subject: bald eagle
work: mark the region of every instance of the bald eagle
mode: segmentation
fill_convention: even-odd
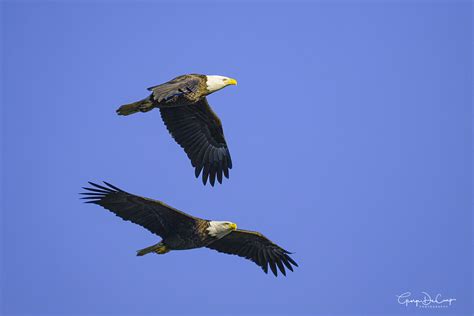
[[[202,171],[202,179],[204,186],[208,180],[213,187],[217,176],[218,183],[222,183],[223,175],[228,179],[229,171],[232,167],[232,162],[228,147],[225,140],[221,121],[211,108],[207,101],[206,96],[229,85],[236,85],[237,81],[231,78],[214,75],[189,74],[177,77],[166,83],[148,88],[151,94],[143,100],[121,106],[116,112],[120,115],[128,115],[138,112],[147,112],[155,108],[159,108],[163,120],[169,132],[178,144],[183,148],[195,169],[195,175],[197,179]]]
[[[223,221],[204,220],[187,214],[171,207],[162,202],[142,197],[128,193],[104,181],[105,186],[89,182],[92,187],[82,187],[88,191],[82,193],[87,203],[93,203],[101,206],[125,220],[130,221],[143,227],[162,238],[160,242],[152,246],[137,251],[138,257],[149,253],[164,254],[172,250],[182,250],[205,247],[224,253],[235,255],[251,260],[263,269],[266,274],[269,266],[274,275],[277,276],[277,268],[286,276],[285,267],[293,272],[293,266],[298,266],[296,262],[289,256],[289,252],[274,243],[258,232],[237,229],[237,225],[231,222]]]

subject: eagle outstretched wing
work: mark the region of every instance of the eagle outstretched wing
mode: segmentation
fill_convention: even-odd
[[[164,238],[178,229],[183,229],[183,226],[189,226],[191,230],[199,219],[171,207],[160,201],[149,199],[128,193],[104,181],[106,186],[104,186],[89,182],[92,187],[82,187],[89,192],[80,193],[86,197],[81,198],[87,200],[86,203],[93,203],[101,206],[125,220],[130,221],[143,227],[151,232]]]
[[[199,77],[194,75],[185,75],[175,78],[168,82],[148,88],[147,90],[152,91],[152,97],[155,101],[159,103],[163,101],[167,102],[179,96],[191,93],[194,93],[198,91],[201,81]]]
[[[261,267],[265,273],[268,273],[268,265],[269,265],[274,275],[277,276],[277,267],[285,277],[286,276],[285,265],[289,270],[293,271],[292,265],[298,266],[296,262],[288,255],[291,253],[275,244],[261,234],[257,232],[242,230],[239,229],[232,232],[224,237],[213,242],[206,247],[220,252],[235,255],[251,260]]]
[[[229,177],[229,171],[232,167],[232,160],[225,139],[221,121],[213,111],[205,98],[193,104],[185,106],[168,108],[164,107],[160,108],[161,116],[168,130],[175,140],[185,151],[195,169],[195,174],[197,178],[202,170],[202,180],[205,185],[208,180],[213,187],[217,176],[218,183],[222,183],[222,176]]]

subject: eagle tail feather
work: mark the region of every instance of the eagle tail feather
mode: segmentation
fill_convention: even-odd
[[[158,254],[164,254],[170,251],[168,247],[161,242],[157,244],[151,246],[137,251],[137,256],[141,256],[154,252]]]
[[[139,112],[147,112],[153,109],[153,102],[148,98],[142,100],[128,104],[123,105],[116,110],[117,114],[126,116],[129,115]]]

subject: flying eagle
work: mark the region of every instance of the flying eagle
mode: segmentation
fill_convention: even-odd
[[[298,266],[296,262],[289,256],[289,252],[274,243],[258,232],[237,229],[237,225],[231,222],[206,220],[194,217],[171,207],[162,202],[142,197],[128,193],[106,182],[104,186],[89,182],[92,187],[84,187],[88,192],[80,193],[85,195],[86,203],[93,203],[101,206],[125,220],[130,221],[143,227],[162,238],[161,242],[152,246],[137,251],[138,257],[149,253],[164,254],[172,250],[181,250],[205,247],[224,253],[235,255],[251,260],[263,269],[266,274],[269,266],[274,275],[277,276],[277,268],[286,276],[285,267],[293,272],[293,266]]]
[[[188,74],[177,77],[166,83],[148,88],[151,94],[143,100],[121,106],[116,112],[120,115],[128,115],[138,112],[147,112],[155,108],[159,108],[163,120],[168,130],[177,143],[183,148],[195,169],[196,179],[202,171],[202,179],[204,186],[208,180],[213,187],[217,176],[218,183],[222,183],[222,175],[229,179],[229,171],[232,167],[232,160],[225,139],[221,121],[211,108],[207,101],[206,96],[229,85],[236,85],[237,81],[231,78],[213,75]]]

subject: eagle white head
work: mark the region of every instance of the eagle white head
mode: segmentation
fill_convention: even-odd
[[[237,229],[237,225],[234,223],[226,221],[210,221],[207,230],[210,236],[215,237],[219,239],[225,236],[233,231]]]
[[[208,93],[209,94],[219,90],[229,85],[237,85],[237,81],[234,79],[222,76],[216,75],[206,75],[206,82]]]

